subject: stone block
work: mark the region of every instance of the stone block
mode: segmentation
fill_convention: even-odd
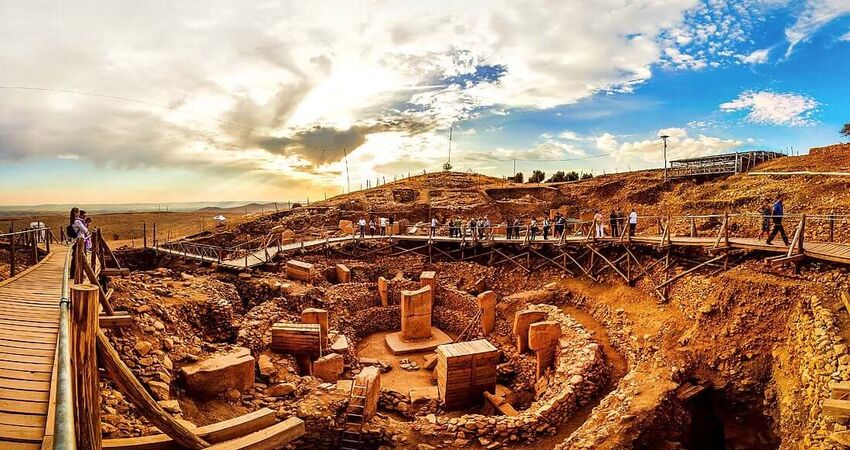
[[[381,377],[379,368],[371,366],[362,369],[360,373],[356,375],[354,382],[358,386],[368,386],[365,394],[364,417],[364,421],[368,421],[377,412],[378,402],[381,390]]]
[[[328,330],[329,318],[328,311],[324,309],[312,308],[307,308],[302,311],[301,319],[304,324],[319,324],[320,328],[320,344],[322,349],[326,349],[328,346]]]
[[[188,391],[193,394],[210,396],[219,394],[231,389],[246,390],[253,385],[255,372],[255,361],[247,348],[237,347],[235,351],[229,353],[215,355],[207,359],[183,366],[181,370]]]
[[[382,306],[389,306],[388,292],[389,288],[387,279],[383,277],[378,277],[378,293]]]
[[[296,234],[291,230],[286,230],[281,233],[281,244],[286,245],[286,244],[290,244],[295,242]]]
[[[518,351],[522,353],[528,350],[528,330],[531,324],[537,322],[545,320],[547,315],[544,311],[530,310],[523,310],[516,313],[514,317],[513,327],[513,331],[517,344]]]
[[[488,334],[492,332],[495,326],[496,318],[496,293],[492,291],[485,291],[478,295],[476,299],[479,307],[482,311],[481,318],[481,325],[484,335]]]
[[[431,293],[432,297],[436,298],[438,289],[437,282],[436,271],[423,271],[420,275],[420,287],[431,286]]]
[[[288,278],[303,281],[311,284],[316,278],[316,273],[314,265],[312,264],[296,260],[289,260],[286,264],[286,274]]]
[[[335,268],[336,272],[337,282],[340,283],[350,283],[352,278],[351,271],[346,265],[342,264],[337,264]]]
[[[416,291],[401,291],[401,336],[402,340],[428,339],[431,335],[431,325],[432,303],[431,287],[427,285]]]
[[[554,321],[541,321],[530,324],[528,332],[529,333],[528,344],[529,349],[534,351],[541,350],[548,347],[554,347],[557,343],[561,335],[561,328],[559,323]]]
[[[353,222],[349,220],[340,220],[339,223],[339,228],[341,233],[344,234],[353,234],[354,230]]]
[[[276,374],[277,370],[272,362],[270,357],[264,354],[259,356],[257,360],[258,366],[259,371],[262,376],[266,377],[270,377]]]
[[[344,370],[344,359],[341,355],[333,353],[322,357],[313,362],[312,367],[312,374],[313,376],[329,382],[336,382]]]

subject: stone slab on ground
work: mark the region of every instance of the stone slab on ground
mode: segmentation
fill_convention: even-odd
[[[452,343],[454,340],[442,331],[435,327],[431,327],[431,334],[430,338],[419,340],[403,341],[401,337],[401,332],[395,332],[386,335],[385,340],[388,347],[394,356],[408,353],[432,351],[440,345]]]
[[[431,386],[429,387],[413,388],[409,390],[409,395],[411,403],[414,403],[418,400],[438,400],[439,396],[438,387],[436,386]]]
[[[336,382],[341,374],[344,372],[344,358],[340,355],[335,353],[326,355],[313,362],[312,367],[312,374],[316,377],[329,382]]]
[[[195,394],[206,395],[216,395],[231,389],[236,389],[242,391],[246,390],[253,386],[254,378],[255,361],[248,348],[238,347],[234,351],[216,355],[201,361],[185,365],[181,369],[188,391]]]

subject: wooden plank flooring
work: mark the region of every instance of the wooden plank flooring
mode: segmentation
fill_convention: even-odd
[[[0,449],[21,449],[40,448],[45,434],[50,400],[59,318],[59,303],[61,296],[61,281],[67,247],[56,245],[53,252],[32,269],[0,285]]]

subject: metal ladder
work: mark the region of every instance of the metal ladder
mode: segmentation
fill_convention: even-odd
[[[363,442],[362,429],[364,420],[366,401],[366,396],[369,386],[369,381],[359,385],[356,377],[352,382],[349,398],[349,402],[345,414],[345,422],[340,445],[340,450],[361,450],[363,446]]]

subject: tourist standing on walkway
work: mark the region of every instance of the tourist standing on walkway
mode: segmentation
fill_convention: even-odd
[[[366,220],[362,217],[358,220],[358,222],[360,238],[365,238],[365,232],[367,224]]]
[[[766,199],[763,205],[759,212],[761,216],[761,229],[757,239],[760,240],[765,236],[768,236],[770,232],[770,228],[771,216],[772,212],[770,203]]]
[[[373,237],[374,237],[376,230],[376,224],[374,220],[374,218],[370,218],[369,222],[369,226],[370,236]]]
[[[600,210],[596,210],[593,219],[595,227],[595,237],[600,238],[605,236],[604,229],[604,220]]]
[[[492,232],[492,224],[488,216],[485,216],[483,224],[484,231],[484,235],[487,237],[491,236]]]
[[[629,215],[629,237],[635,236],[635,232],[638,219],[638,216],[634,209],[631,209],[631,211]]]
[[[75,238],[84,238],[85,246],[85,251],[91,251],[92,247],[91,234],[89,230],[89,224],[92,220],[86,216],[86,211],[79,210],[74,221],[73,226],[75,233]]]
[[[436,236],[437,232],[437,228],[438,222],[436,218],[432,216],[430,224],[430,236],[432,237]]]
[[[618,220],[616,211],[612,208],[609,215],[609,223],[611,235],[613,237],[618,237],[620,233],[619,234]]]
[[[547,241],[549,233],[551,225],[551,224],[548,218],[549,217],[544,217],[542,225],[543,231],[543,239]]]
[[[387,219],[384,217],[380,217],[379,220],[379,229],[381,237],[386,235],[387,227]]]
[[[530,236],[530,240],[534,241],[537,233],[537,222],[536,218],[532,215],[530,222],[529,228]]]
[[[783,196],[781,193],[777,198],[773,205],[772,210],[773,229],[767,239],[766,243],[771,246],[771,242],[775,237],[778,232],[786,246],[790,245],[785,231],[783,225],[784,209]]]
[[[621,210],[619,206],[618,205],[616,212],[618,228],[618,232],[621,234],[624,234],[626,229],[626,224],[625,215]]]
[[[478,238],[479,240],[483,240],[485,232],[484,220],[483,218],[479,218],[476,223],[477,228]]]
[[[519,239],[520,237],[521,226],[521,222],[519,218],[515,218],[513,222],[513,225],[514,239]]]

